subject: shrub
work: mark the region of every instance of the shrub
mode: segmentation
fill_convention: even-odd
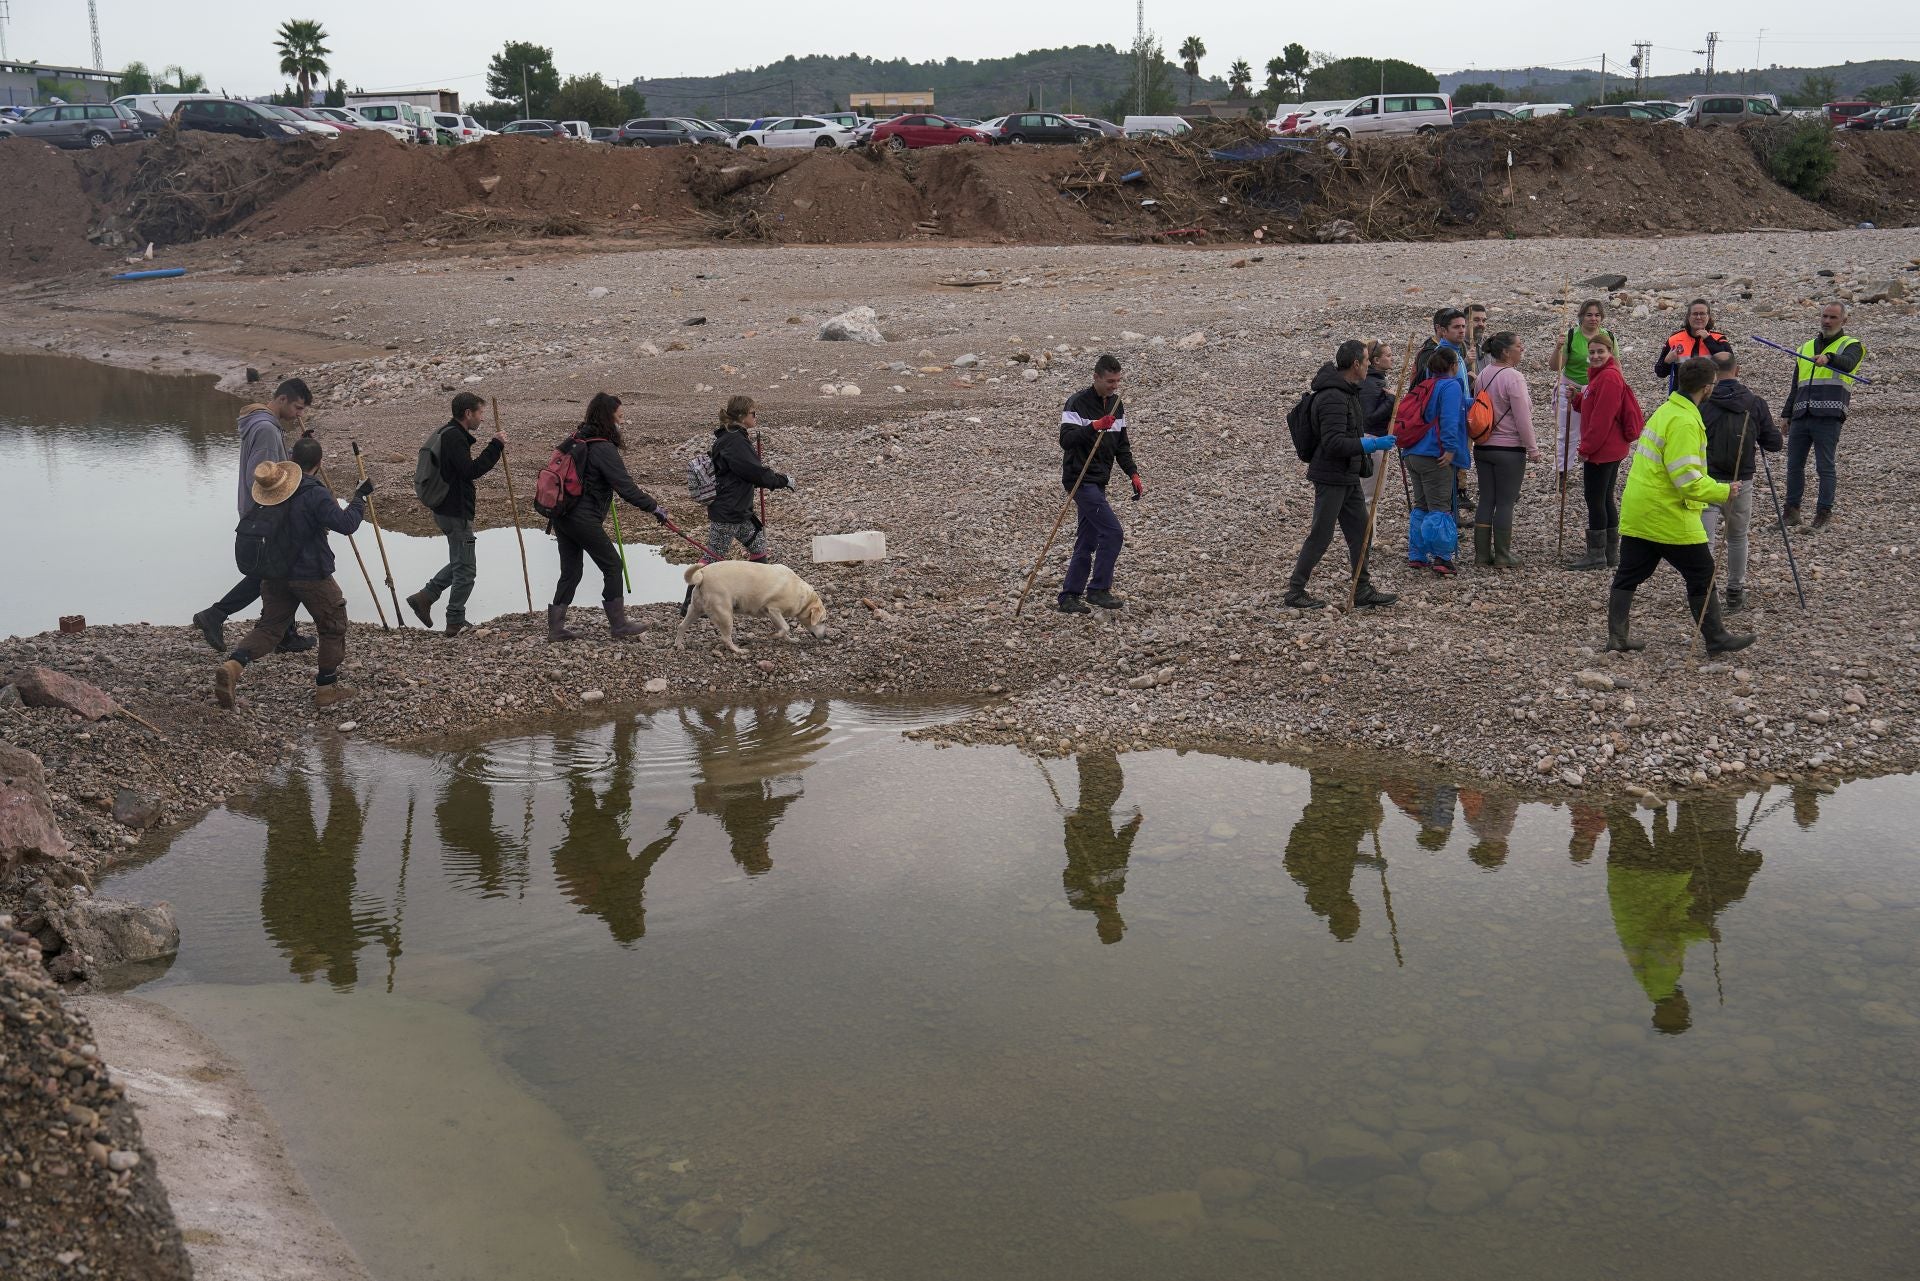
[[[1831,128],[1822,121],[1803,120],[1795,124],[1766,132],[1770,135],[1761,143],[1763,158],[1775,180],[1802,197],[1816,201],[1824,196],[1836,164]]]

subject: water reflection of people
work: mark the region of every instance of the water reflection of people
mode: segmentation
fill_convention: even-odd
[[[351,990],[358,981],[357,952],[366,941],[383,933],[380,912],[355,911],[355,864],[362,841],[365,808],[351,787],[338,740],[327,741],[320,752],[327,807],[324,827],[317,826],[311,777],[296,768],[262,787],[253,797],[232,807],[264,819],[267,826],[263,863],[261,915],[266,932],[288,959],[293,972],[307,982],[321,972],[335,989]]]
[[[1576,801],[1571,803],[1571,832],[1569,846],[1569,858],[1576,863],[1585,863],[1590,860],[1595,850],[1599,836],[1608,830],[1608,818],[1605,809]]]
[[[1508,856],[1509,844],[1518,813],[1518,800],[1508,793],[1468,790],[1460,793],[1461,807],[1469,828],[1477,839],[1468,852],[1470,860],[1484,869],[1491,870],[1504,864]]]
[[[570,772],[565,781],[569,804],[563,839],[553,852],[555,878],[564,893],[584,912],[600,917],[620,944],[630,944],[645,935],[645,881],[678,832],[680,819],[670,819],[666,833],[634,853],[629,846],[628,828],[633,801],[636,736],[640,731],[631,719],[622,719],[612,727],[612,762],[603,788],[597,789],[592,775],[584,771]]]
[[[1378,783],[1331,771],[1309,771],[1309,798],[1289,837],[1283,864],[1289,876],[1304,889],[1307,906],[1326,921],[1331,934],[1344,942],[1356,936],[1362,915],[1350,887],[1356,864],[1362,860],[1361,841],[1377,828],[1384,816]],[[1449,803],[1446,819],[1450,825],[1452,815]]]
[[[477,753],[456,763],[435,806],[435,818],[447,875],[456,887],[475,890],[481,898],[497,898],[524,889],[529,879],[526,845],[502,833],[495,823],[493,786],[473,772],[485,757]]]
[[[1416,840],[1422,848],[1436,851],[1444,848],[1450,838],[1459,794],[1458,789],[1448,784],[1437,782],[1420,784],[1398,781],[1388,783],[1385,788],[1386,794],[1402,812],[1420,827]]]
[[[1126,927],[1117,903],[1125,887],[1125,878],[1132,845],[1144,819],[1138,810],[1122,827],[1114,828],[1112,813],[1124,790],[1124,776],[1117,754],[1110,750],[1080,755],[1076,760],[1079,782],[1076,808],[1064,816],[1065,868],[1062,875],[1066,898],[1072,908],[1093,913],[1097,935],[1104,945],[1119,942]]]
[[[1664,807],[1655,814],[1651,838],[1632,809],[1622,806],[1608,812],[1608,894],[1617,933],[1632,972],[1653,1004],[1652,1025],[1662,1033],[1679,1034],[1691,1027],[1690,1005],[1680,982],[1687,949],[1695,941],[1716,939],[1716,918],[1727,906],[1740,900],[1761,864],[1761,854],[1742,848],[1737,799],[1729,794],[1678,801],[1671,825]]]
[[[828,703],[819,699],[797,718],[787,706],[764,706],[752,710],[750,725],[740,726],[740,708],[706,709],[679,713],[682,726],[692,739],[699,776],[693,795],[697,812],[715,818],[727,833],[733,859],[748,875],[761,875],[771,870],[770,836],[787,810],[801,795],[800,789],[782,792],[782,781],[795,779],[828,736]]]

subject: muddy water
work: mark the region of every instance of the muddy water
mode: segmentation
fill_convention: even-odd
[[[163,377],[61,357],[0,354],[0,547],[7,549],[0,603],[0,635],[30,634],[54,628],[60,615],[79,613],[95,624],[144,622],[180,624],[225,593],[237,578],[232,555],[237,440],[234,428],[241,400],[215,391],[212,378]],[[513,530],[496,528],[478,534],[479,581],[468,608],[475,622],[528,608]],[[389,532],[383,537],[402,596],[421,586],[447,560],[444,541]],[[627,548],[635,601],[677,600],[684,589],[677,570],[647,544]],[[558,573],[557,545],[535,527],[527,529],[526,546],[536,608],[545,604]],[[377,613],[345,539],[334,538],[337,576],[354,619],[372,621]],[[371,528],[355,536],[393,621]],[[410,489],[376,494],[376,503],[414,503]],[[328,469],[337,484],[352,468],[351,455],[334,460]],[[596,578],[579,599],[597,600]]]
[[[564,1198],[668,1276],[998,1278],[1337,1277],[1905,1277],[1920,1197],[1920,873],[1910,835],[1912,780],[1684,801],[1659,809],[1542,806],[1377,774],[1157,752],[1038,763],[1005,748],[934,749],[895,734],[920,712],[806,703],[681,712],[419,754],[330,741],[254,798],[208,817],[106,892],[171,899],[186,937],[173,971],[142,990],[199,1020],[257,1074],[319,1196],[380,1275],[419,1275],[420,1241],[453,1242],[516,1198],[498,1166],[590,1154],[597,1185]],[[492,1161],[454,1146],[437,1162],[416,1084],[364,1070],[316,1095],[283,1062],[291,1053],[377,1064],[389,1037],[417,1037],[399,1074],[444,1051],[451,1079],[504,1076],[556,1119],[550,1127],[502,1118]],[[517,1238],[556,1240],[551,1202],[519,1212]],[[449,1248],[472,1277],[542,1276]],[[457,1108],[444,1124],[487,1136],[495,1108]]]

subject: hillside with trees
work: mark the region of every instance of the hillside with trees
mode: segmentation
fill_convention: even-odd
[[[1769,92],[1778,95],[1786,106],[1813,107],[1827,101],[1864,97],[1883,102],[1912,101],[1920,97],[1920,61],[1880,60],[1814,68],[1774,66],[1762,69],[1718,68],[1711,87],[1722,92]],[[1471,70],[1439,76],[1440,88],[1455,95],[1462,104],[1478,101],[1565,101],[1577,104],[1599,99],[1601,86],[1597,67],[1574,70],[1536,67],[1506,70]],[[1690,67],[1681,73],[1647,77],[1636,94],[1631,66],[1610,66],[1605,88],[1610,101],[1628,97],[1681,100],[1708,90],[1703,67]]]

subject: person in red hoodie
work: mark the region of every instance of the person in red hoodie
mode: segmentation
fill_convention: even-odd
[[[1569,388],[1570,402],[1579,413],[1581,426],[1578,451],[1583,462],[1582,475],[1587,518],[1586,549],[1582,557],[1567,564],[1571,570],[1596,570],[1617,564],[1620,534],[1617,484],[1620,465],[1640,435],[1646,417],[1620,370],[1614,340],[1603,331],[1589,339],[1588,382],[1584,388]]]

